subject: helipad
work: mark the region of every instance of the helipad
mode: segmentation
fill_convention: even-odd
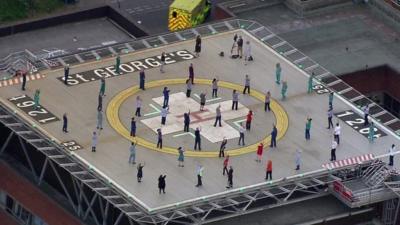
[[[27,90],[23,94],[17,85],[0,88],[1,97],[11,105],[28,119],[35,123],[60,142],[73,140],[84,148],[73,152],[94,168],[104,173],[113,183],[118,185],[151,209],[198,197],[215,194],[226,190],[227,178],[222,175],[222,159],[215,157],[220,143],[219,131],[231,135],[228,141],[227,152],[232,151],[231,165],[234,169],[234,187],[243,187],[265,181],[265,161],[270,158],[273,162],[273,179],[321,169],[323,164],[328,163],[332,138],[332,130],[327,129],[328,94],[306,93],[308,76],[304,70],[294,65],[245,31],[235,32],[251,42],[254,61],[245,66],[243,59],[230,59],[229,54],[232,44],[233,32],[222,33],[203,38],[202,52],[199,58],[189,57],[194,45],[193,41],[185,41],[152,49],[122,55],[121,75],[115,72],[113,58],[81,64],[71,68],[73,79],[68,87],[59,78],[63,76],[63,69],[47,72],[45,78],[28,83]],[[171,106],[182,107],[178,97],[187,90],[184,81],[188,75],[189,63],[193,63],[195,71],[195,83],[188,108],[195,107],[198,102],[197,95],[206,90],[211,101],[210,79],[217,78],[221,81],[218,100],[206,102],[211,114],[204,118],[212,117],[216,103],[224,106],[223,117],[227,130],[203,129],[202,147],[206,150],[200,153],[192,151],[194,142],[193,137],[178,130],[184,128],[180,120],[170,120],[164,138],[165,150],[153,152],[156,139],[155,125],[160,119],[157,113],[160,108],[159,102],[163,86],[168,86],[177,102]],[[372,153],[376,155],[386,153],[391,143],[398,143],[397,138],[381,127],[378,129],[386,134],[377,139],[375,144],[371,144],[356,125],[363,126],[351,116],[358,115],[359,110],[351,106],[340,98],[334,97],[334,122],[338,121],[342,128],[341,142],[337,152],[337,158],[342,159]],[[140,95],[143,100],[142,112],[144,116],[138,120],[138,128],[137,132],[139,143],[136,161],[145,163],[143,183],[136,182],[136,167],[128,163],[130,140],[128,132],[130,119],[135,112],[135,95]],[[21,97],[12,102],[6,100],[24,94],[32,98],[36,88],[41,90],[41,105],[60,119],[65,112],[69,118],[69,134],[63,134],[61,122],[52,122],[41,124],[35,121],[32,115],[37,115],[41,112],[26,112],[23,107],[28,107],[30,100]],[[98,79],[102,76],[106,77],[106,93],[103,104],[107,110],[104,128],[100,133],[96,154],[90,151],[92,133],[96,128],[97,101],[100,83]],[[232,113],[229,109],[231,99],[232,89],[242,90],[246,73],[251,77],[252,96],[240,94],[239,101],[243,111]],[[270,133],[275,122],[278,127],[278,139],[277,148],[272,150],[266,147],[262,163],[255,162],[256,156],[254,152],[257,144],[263,140],[268,145]],[[254,111],[254,119],[251,130],[246,132],[246,146],[239,148],[237,141],[237,124],[244,120],[247,109]],[[288,82],[288,95],[285,101],[280,100],[281,86],[275,83],[275,65],[278,61],[282,67],[282,78]],[[141,67],[146,69],[146,81],[149,86],[145,91],[138,91],[138,71]],[[179,145],[188,150],[183,168],[177,166],[177,157],[174,151]],[[167,194],[159,196],[157,186],[157,179],[160,174],[166,174]],[[264,112],[263,95],[269,90],[274,100],[272,104],[273,112]],[[196,188],[196,167],[199,163],[205,168],[202,188]],[[168,52],[168,63],[165,67],[165,73],[160,73],[157,61],[161,52]],[[306,117],[312,117],[311,140],[306,141],[304,137]],[[294,171],[295,152],[298,148],[302,150],[300,171]],[[172,109],[168,119],[178,118],[179,111]],[[202,127],[210,126],[214,119],[202,120]],[[225,51],[225,58],[218,55],[220,51]],[[313,69],[313,64],[306,68]],[[274,45],[279,48],[279,42]]]

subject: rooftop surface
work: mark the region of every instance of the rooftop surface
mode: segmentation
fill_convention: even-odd
[[[75,152],[78,156],[99,170],[124,189],[151,208],[158,207],[194,198],[226,191],[227,178],[222,175],[222,159],[216,158],[221,136],[227,136],[229,140],[226,153],[232,155],[230,163],[234,169],[234,188],[243,187],[253,184],[264,182],[266,160],[271,159],[273,163],[273,179],[279,178],[320,169],[322,165],[329,162],[333,130],[327,128],[328,94],[306,93],[308,76],[301,70],[290,63],[244,31],[237,31],[244,39],[251,42],[254,61],[244,66],[244,59],[232,59],[228,57],[232,44],[233,32],[223,33],[203,38],[202,52],[200,58],[194,58],[184,50],[193,51],[194,41],[186,41],[121,56],[124,75],[114,76],[114,58],[82,64],[71,68],[71,74],[76,74],[68,87],[58,79],[63,76],[63,69],[44,72],[45,78],[27,83],[27,91],[22,92],[19,85],[0,88],[1,97],[5,100],[25,94],[32,98],[36,89],[41,89],[40,105],[61,119],[64,112],[68,114],[70,132],[64,135],[61,122],[52,122],[40,126],[60,142],[73,140],[84,148]],[[380,126],[378,131],[386,133],[373,144],[369,143],[362,125],[362,115],[357,115],[358,111],[340,98],[334,97],[334,112],[343,116],[333,118],[335,123],[340,122],[342,131],[341,140],[337,152],[337,160],[371,153],[375,155],[385,154],[392,143],[398,144],[398,139]],[[137,162],[145,162],[143,183],[136,182],[136,166],[128,163],[130,141],[129,132],[129,122],[135,111],[135,99],[138,94],[143,98],[142,117],[137,119],[139,143],[137,154]],[[91,135],[96,129],[96,111],[101,75],[106,77],[106,95],[103,100],[103,107],[107,114],[104,124],[104,129],[100,131],[96,154],[91,152]],[[171,89],[170,106],[170,113],[167,118],[167,125],[162,127],[164,134],[164,147],[163,151],[155,149],[156,137],[155,129],[160,126],[160,99],[164,85]],[[192,128],[199,126],[202,130],[202,151],[193,151],[194,140],[191,134],[184,133],[181,115],[190,108],[192,116]],[[230,111],[232,89],[242,89],[245,74],[249,74],[251,80],[252,96],[239,95],[239,111]],[[246,147],[240,148],[237,144],[238,129],[237,124],[244,120],[247,110],[253,110],[254,118],[251,131],[245,131]],[[282,78],[288,82],[288,92],[287,99],[282,101],[280,97],[281,86],[274,83],[275,65],[278,61],[282,67]],[[188,65],[193,62],[195,73],[195,83],[191,98],[182,97],[187,89],[184,81],[188,75]],[[146,67],[146,81],[149,86],[145,91],[138,91],[138,67]],[[223,127],[217,129],[212,126],[216,104],[221,104],[222,108]],[[279,138],[276,149],[267,148],[273,123],[277,123]],[[158,195],[157,179],[160,174],[167,174],[167,195]],[[272,104],[273,112],[264,112],[263,95],[269,89],[274,100]],[[220,81],[219,98],[211,98],[210,79],[217,77]],[[178,167],[176,150],[179,145],[186,149],[185,168]],[[157,57],[164,51],[169,54],[164,74],[159,72]],[[205,169],[202,187],[196,188],[196,165],[203,165]],[[256,146],[261,141],[266,141],[262,163],[256,163]],[[201,92],[207,93],[206,112],[199,112],[198,96]],[[307,117],[312,117],[311,140],[306,141],[304,137],[305,124]],[[301,152],[301,171],[295,171],[295,152],[299,148]],[[20,102],[15,109],[29,113],[25,108],[33,104]],[[220,51],[225,51],[226,57],[217,56]],[[27,113],[21,113],[33,121]],[[30,111],[30,115],[41,114]]]

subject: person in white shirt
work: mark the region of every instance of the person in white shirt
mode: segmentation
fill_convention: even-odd
[[[166,124],[166,119],[168,112],[169,107],[164,106],[161,110],[161,124],[164,125]]]
[[[331,150],[331,157],[330,161],[336,161],[336,149],[338,145],[335,139],[332,141]]]
[[[135,116],[141,117],[141,112],[142,100],[139,95],[138,97],[137,95],[136,100],[136,109]]]
[[[245,46],[244,52],[245,58],[245,65],[247,65],[247,61],[249,61],[249,59],[251,56],[251,48],[250,41],[246,41]]]
[[[241,141],[243,146],[245,145],[244,139],[244,136],[245,128],[244,128],[242,123],[240,123],[239,132],[240,135],[238,145],[241,145]]]
[[[392,166],[393,166],[394,154],[395,150],[396,152],[395,146],[393,143],[391,147],[389,150],[389,155],[390,153],[389,158],[389,164],[387,165]]]
[[[369,105],[367,104],[364,108],[363,110],[364,114],[364,126],[368,126],[369,124],[368,120],[369,112]]]
[[[341,128],[339,124],[340,123],[336,123],[336,126],[334,130],[334,138],[339,146],[340,143],[340,138]]]

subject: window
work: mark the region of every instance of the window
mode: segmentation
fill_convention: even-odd
[[[177,18],[177,12],[175,11],[172,12],[172,17],[175,18]]]

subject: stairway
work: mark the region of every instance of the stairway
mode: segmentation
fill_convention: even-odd
[[[380,161],[375,161],[373,164],[364,171],[362,175],[362,179],[365,183],[367,185],[372,188],[376,188],[382,185],[389,175],[391,174],[389,168],[386,167],[386,164]]]

